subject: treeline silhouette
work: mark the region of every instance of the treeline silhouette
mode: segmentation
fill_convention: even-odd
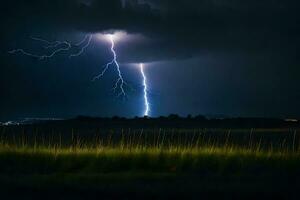
[[[210,119],[202,115],[193,116],[189,115],[186,117],[182,117],[176,114],[172,114],[168,116],[163,116],[155,118],[147,117],[141,117],[129,118],[114,116],[116,117],[108,118],[93,117],[83,116],[79,116],[73,119],[66,120],[62,121],[58,121],[55,123],[64,124],[72,124],[75,126],[79,125],[86,126],[93,126],[105,128],[295,128],[300,127],[299,121],[295,120],[291,120],[272,118],[230,118]]]
[[[116,116],[109,118],[99,117],[81,116],[77,116],[76,118],[61,120],[43,120],[39,119],[35,120],[31,120],[26,123],[15,126],[18,127],[38,127],[61,128],[78,128],[82,129],[86,128],[91,129],[91,128],[108,129],[130,128],[134,129],[145,128],[184,128],[182,129],[207,128],[246,129],[253,128],[300,128],[300,122],[297,120],[292,120],[273,118],[241,118],[243,117],[235,118],[208,118],[202,115],[193,116],[189,115],[185,117],[180,116],[175,114],[172,114],[168,116],[163,116],[155,118],[149,117],[140,117],[128,118]]]

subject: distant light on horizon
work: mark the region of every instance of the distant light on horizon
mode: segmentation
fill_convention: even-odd
[[[298,119],[285,119],[286,122],[298,122]]]

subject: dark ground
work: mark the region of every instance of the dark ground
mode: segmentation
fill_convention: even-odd
[[[158,167],[148,167],[147,160],[136,163],[132,167],[126,159],[119,163],[115,161],[111,168],[109,164],[101,171],[90,170],[91,164],[89,160],[74,158],[75,162],[65,163],[63,158],[60,167],[42,162],[44,157],[39,158],[35,156],[18,155],[12,156],[1,152],[0,157],[0,185],[1,199],[70,199],[74,200],[79,199],[252,199],[299,199],[300,179],[300,163],[299,154],[295,153],[292,159],[284,158],[269,160],[259,159],[249,162],[238,156],[231,160],[219,155],[210,157],[204,162],[197,164],[192,169],[193,160],[189,161],[187,165],[180,170],[167,170],[159,167],[165,160],[157,161]],[[155,144],[162,135],[166,143],[171,141],[176,145],[184,145],[195,142],[199,137],[203,144],[221,146],[228,144],[246,148],[259,143],[262,150],[271,148],[297,152],[299,148],[300,137],[298,131],[299,123],[275,119],[243,119],[209,120],[201,118],[194,119],[174,118],[150,119],[134,119],[130,120],[121,118],[105,119],[81,117],[73,120],[44,122],[19,126],[1,126],[1,140],[6,140],[13,144],[17,139],[24,138],[29,145],[32,141],[39,142],[44,140],[56,143],[61,139],[67,147],[79,138],[84,143],[94,142],[95,137],[105,140],[109,138],[116,143],[125,135],[127,139],[136,138],[141,139],[139,135],[143,133],[142,139],[149,144]],[[69,170],[60,171],[61,168]]]

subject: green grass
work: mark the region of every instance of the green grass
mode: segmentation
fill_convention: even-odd
[[[292,167],[298,164],[299,158],[299,152],[277,151],[267,151],[228,147],[191,147],[187,148],[181,147],[168,147],[164,148],[156,147],[137,147],[127,148],[115,146],[114,147],[104,146],[93,148],[74,147],[66,148],[44,147],[19,147],[7,145],[0,147],[0,160],[1,164],[0,169],[3,172],[17,172],[21,171],[28,173],[32,172],[44,173],[68,172],[75,173],[96,173],[134,171],[180,172],[192,172],[205,169],[217,172],[222,172],[233,167],[235,172],[249,170],[255,166],[269,167],[273,169],[277,167]]]
[[[47,198],[52,199],[84,199],[99,196],[105,199],[160,199],[181,198],[196,199],[200,197],[212,199],[229,199],[236,198],[240,199],[267,198],[296,199],[299,188],[298,180],[300,176],[300,152],[298,148],[281,145],[276,149],[271,146],[262,148],[261,141],[256,143],[252,142],[244,146],[232,144],[229,139],[221,143],[203,141],[194,139],[189,142],[178,143],[178,140],[166,140],[164,136],[159,136],[150,142],[136,133],[136,135],[125,139],[113,140],[108,137],[87,142],[82,138],[76,138],[72,137],[71,141],[54,140],[46,140],[42,138],[25,138],[21,137],[13,140],[2,138],[0,145],[0,191],[2,196],[19,199]]]

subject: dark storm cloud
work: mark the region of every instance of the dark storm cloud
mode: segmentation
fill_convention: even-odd
[[[196,56],[202,53],[211,52],[245,52],[245,54],[269,51],[286,53],[286,48],[293,52],[299,43],[299,19],[298,11],[300,3],[297,1],[276,1],[262,0],[258,1],[216,0],[205,0],[201,1],[189,0],[184,1],[178,0],[161,0],[163,1],[152,0],[151,2],[161,9],[161,21],[156,24],[152,24],[154,32],[151,32],[161,40],[155,45],[149,44],[148,49],[155,49],[159,48],[157,56],[168,56],[168,58],[178,58]]]
[[[104,31],[111,29],[139,29],[134,27],[141,25],[149,20],[153,20],[153,16],[151,12],[151,8],[146,4],[139,6],[134,5],[125,8],[123,4],[120,0],[106,0],[108,1],[98,0],[87,1],[81,0],[31,0],[27,1],[17,0],[11,0],[13,1],[8,1],[2,4],[2,20],[9,22],[15,22],[14,26],[21,22],[22,22],[32,26],[50,26],[51,28],[56,27],[56,29],[76,30],[77,29],[88,32]]]
[[[280,52],[282,48],[295,48],[298,42],[299,28],[298,22],[300,19],[297,13],[300,3],[295,0],[286,1],[274,0],[255,0],[251,1],[229,0],[159,0],[130,1],[110,0],[105,1],[101,0],[32,0],[26,1],[12,0],[1,4],[3,8],[2,17],[6,20],[6,25],[19,24],[26,24],[26,28],[41,27],[54,31],[64,30],[65,31],[100,32],[112,30],[124,30],[131,33],[139,33],[151,38],[147,41],[133,43],[122,55],[122,60],[132,61],[145,60],[151,61],[156,60],[165,60],[173,58],[185,58],[195,56],[208,51],[222,52],[227,51],[242,51],[247,52],[271,50]]]

